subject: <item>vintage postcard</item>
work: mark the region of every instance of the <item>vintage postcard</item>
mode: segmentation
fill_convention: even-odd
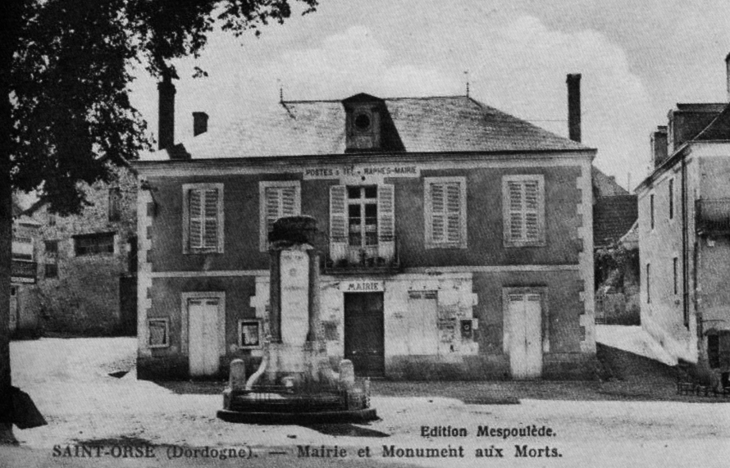
[[[0,337],[0,430],[0,465],[49,467],[550,466],[724,467],[730,459],[730,29],[730,5],[720,0],[700,2],[418,0],[355,2],[320,0],[166,2],[53,0],[18,2],[10,17],[5,77],[7,138],[1,155],[13,216],[0,219],[12,232],[9,290]]]

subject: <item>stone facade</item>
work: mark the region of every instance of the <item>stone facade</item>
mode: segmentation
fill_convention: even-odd
[[[641,322],[643,327],[676,358],[724,371],[730,370],[730,315],[727,308],[730,298],[727,285],[730,280],[730,189],[727,183],[730,172],[730,107],[725,104],[679,104],[670,112],[669,125],[658,129],[652,141],[659,141],[669,147],[654,148],[655,169],[637,190],[639,201],[639,240],[641,283]]]
[[[136,212],[137,182],[133,171],[128,168],[114,168],[114,176],[109,183],[99,182],[85,189],[88,204],[78,215],[60,216],[50,213],[46,205],[36,207],[31,217],[40,224],[37,243],[38,280],[32,291],[43,329],[48,332],[88,335],[134,334],[136,321]]]

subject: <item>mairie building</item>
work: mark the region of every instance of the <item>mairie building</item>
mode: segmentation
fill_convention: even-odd
[[[315,217],[320,232],[315,247],[320,257],[320,325],[331,360],[352,359],[357,375],[397,379],[487,379],[578,378],[592,375],[595,352],[591,166],[596,150],[551,133],[465,96],[383,99],[366,93],[331,101],[281,101],[272,111],[217,130],[207,128],[207,114],[195,113],[195,136],[173,145],[174,86],[160,83],[160,140],[165,147],[134,163],[141,179],[138,197],[138,374],[141,379],[224,377],[231,359],[242,358],[252,373],[260,362],[268,328],[266,320],[269,297],[269,231],[277,218],[301,214]],[[282,333],[296,333],[305,323],[282,323]]]

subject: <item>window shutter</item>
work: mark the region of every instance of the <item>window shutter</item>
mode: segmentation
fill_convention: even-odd
[[[202,203],[202,190],[194,189],[189,191],[189,245],[190,249],[198,249],[202,248],[203,227],[202,212],[203,214]]]
[[[466,248],[466,179],[462,177],[444,177],[426,181],[425,205],[426,243],[427,248]]]
[[[522,243],[537,244],[544,241],[544,197],[543,180],[541,175],[534,176],[516,176],[515,178],[506,180],[503,193],[506,198],[504,207],[505,213],[504,223],[505,243]]]
[[[218,205],[219,195],[217,189],[209,189],[204,191],[205,197],[205,219],[203,245],[205,249],[217,250],[218,246]]]
[[[509,210],[509,217],[508,240],[513,241],[519,241],[522,237],[523,226],[522,205],[522,186],[520,182],[510,181],[508,184]]]
[[[265,207],[266,229],[267,241],[268,239],[268,234],[272,231],[274,222],[280,217],[280,192],[278,188],[274,187],[267,187],[265,190]]]
[[[335,185],[330,187],[330,257],[335,261],[343,259],[347,257],[347,247],[348,243],[347,232],[346,187],[343,185]]]
[[[273,228],[273,225],[279,218],[287,216],[295,216],[300,214],[300,189],[299,182],[271,182],[265,181],[260,183],[260,251],[265,252],[269,247],[268,236]]]
[[[379,256],[387,260],[392,260],[395,252],[395,223],[394,190],[394,185],[390,184],[383,184],[378,186],[378,234]]]
[[[461,202],[460,183],[450,183],[446,185],[446,204],[445,208],[446,214],[446,238],[448,243],[459,243],[461,236],[461,223],[460,219],[461,213]]]
[[[281,213],[280,217],[289,216],[294,216],[299,214],[296,205],[296,190],[294,186],[290,187],[285,187],[281,188]]]
[[[524,217],[525,233],[524,238],[528,241],[536,241],[540,240],[540,234],[538,214],[539,204],[539,190],[537,180],[526,181],[524,185],[525,192],[524,203]]]
[[[440,243],[445,241],[444,228],[446,224],[445,214],[444,191],[444,184],[435,183],[430,185],[431,192],[430,193],[432,222],[431,229],[431,238],[434,243]]]

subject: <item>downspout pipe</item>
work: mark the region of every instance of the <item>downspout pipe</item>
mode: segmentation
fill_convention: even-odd
[[[682,264],[683,286],[683,319],[685,327],[689,328],[689,267],[688,263],[689,258],[688,245],[688,221],[687,198],[687,185],[686,181],[687,175],[686,158],[683,153],[681,163],[681,167],[682,179],[681,183],[682,199],[682,253],[683,259]]]

